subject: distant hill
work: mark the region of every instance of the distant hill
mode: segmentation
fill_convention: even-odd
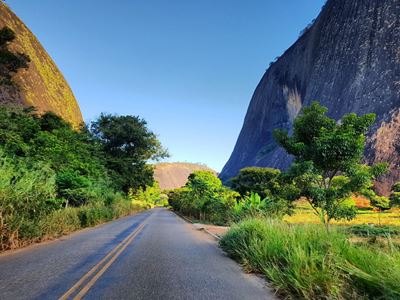
[[[159,163],[154,165],[154,176],[155,180],[159,183],[161,189],[173,189],[181,187],[185,185],[187,181],[188,176],[193,172],[199,170],[208,170],[214,172],[217,176],[217,172],[205,165],[192,163],[174,162],[176,163]]]
[[[14,80],[19,87],[2,85],[0,88],[0,104],[21,104],[35,107],[39,113],[48,111],[52,111],[71,123],[77,127],[83,120],[80,109],[71,89],[61,73],[53,61],[37,39],[21,20],[0,0],[0,28],[7,26],[15,32],[16,38],[10,45],[10,49],[16,52],[20,52],[28,55],[31,61],[27,70],[22,70],[16,74]]]

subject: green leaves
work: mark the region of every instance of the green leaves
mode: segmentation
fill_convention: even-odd
[[[223,186],[219,178],[217,178],[211,171],[194,171],[189,177],[186,186],[180,189],[176,189],[169,192],[169,203],[175,210],[187,215],[194,217],[200,220],[204,220],[218,224],[227,224],[231,211],[235,204],[239,194]]]
[[[390,209],[390,202],[389,198],[388,198],[384,196],[376,196],[370,200],[372,201],[370,202],[372,206],[379,209],[379,211],[381,211],[385,210]]]
[[[254,167],[242,168],[239,173],[236,177],[231,180],[233,189],[241,194],[241,196],[245,196],[252,193],[257,193],[260,197],[264,198],[272,194],[277,192],[280,188],[279,177],[281,173],[279,169],[266,168]]]
[[[107,166],[112,172],[113,181],[118,189],[128,192],[130,188],[136,189],[140,188],[144,188],[153,184],[153,170],[146,165],[147,161],[151,159],[155,160],[168,157],[168,151],[164,149],[154,133],[148,129],[146,121],[136,116],[118,116],[106,114],[102,114],[98,119],[91,124],[90,130],[95,140],[101,147],[105,157]]]
[[[392,206],[400,206],[400,182],[398,182],[393,185],[392,190],[390,197],[390,201]]]
[[[331,219],[352,219],[355,215],[354,208],[342,205],[352,194],[357,192],[375,195],[371,189],[372,181],[385,172],[388,167],[384,164],[379,164],[371,167],[361,163],[365,145],[365,134],[376,118],[374,114],[359,116],[353,113],[344,116],[339,122],[326,116],[327,108],[319,105],[318,102],[313,102],[309,107],[305,107],[302,112],[294,121],[293,135],[291,136],[281,131],[276,131],[275,136],[277,141],[287,152],[295,156],[295,162],[290,168],[286,176],[291,178],[300,192],[299,194],[307,199],[325,224],[329,224]]]

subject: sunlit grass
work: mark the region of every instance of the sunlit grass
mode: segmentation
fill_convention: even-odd
[[[359,225],[366,224],[400,226],[400,209],[394,209],[380,213],[371,209],[362,209],[358,210],[356,218],[350,221],[345,220],[339,221],[332,221],[332,224],[345,225]],[[284,217],[284,220],[290,223],[298,223],[302,224],[307,223],[316,224],[320,222],[319,218],[315,214],[308,202],[301,200],[296,203],[295,213],[291,216]]]
[[[227,254],[240,262],[247,271],[263,273],[284,298],[293,299],[400,299],[400,258],[397,246],[392,245],[384,247],[378,243],[365,243],[362,239],[350,241],[344,231],[337,226],[332,228],[328,233],[322,225],[303,224],[292,225],[274,220],[264,219],[247,219],[233,226],[221,240],[220,244]]]

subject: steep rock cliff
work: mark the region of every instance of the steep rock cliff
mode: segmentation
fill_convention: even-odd
[[[59,115],[77,127],[83,121],[82,116],[76,100],[69,86],[60,71],[47,53],[33,34],[17,16],[0,0],[0,28],[7,26],[15,32],[16,38],[10,46],[10,49],[16,52],[21,52],[29,56],[31,61],[27,70],[22,70],[17,73],[13,80],[17,83],[18,87],[0,86],[0,104],[8,103],[17,104],[22,104],[35,107],[39,112],[52,111]]]
[[[291,162],[291,158],[275,143],[272,133],[275,128],[284,128],[290,132],[294,119],[303,106],[310,104],[313,100],[317,100],[329,108],[329,116],[338,119],[343,115],[350,112],[361,114],[373,112],[377,114],[377,122],[370,132],[365,158],[369,162],[389,161],[390,165],[390,174],[377,184],[380,191],[386,193],[394,181],[400,179],[399,167],[400,163],[400,0],[328,0],[313,24],[304,33],[278,60],[269,67],[255,90],[245,118],[243,126],[231,157],[223,169],[220,176],[224,181],[235,176],[240,169],[247,166],[265,166],[286,169]]]

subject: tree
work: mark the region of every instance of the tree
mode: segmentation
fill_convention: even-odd
[[[9,44],[15,40],[15,33],[11,29],[7,27],[3,27],[0,31],[0,84],[10,85],[14,84],[12,80],[13,75],[17,73],[19,69],[24,69],[28,68],[28,64],[30,60],[28,56],[22,53],[14,53],[9,50]]]
[[[376,196],[372,198],[370,202],[373,207],[377,209],[378,209],[379,217],[379,226],[381,225],[380,216],[380,215],[382,212],[382,211],[390,209],[390,199],[384,196]]]
[[[398,182],[393,185],[390,197],[391,205],[392,206],[400,206],[400,182]]]
[[[279,177],[281,173],[280,170],[271,168],[251,167],[241,169],[238,175],[231,180],[232,184],[232,189],[240,193],[242,197],[248,195],[252,193],[256,193],[263,199],[276,193],[280,189]]]
[[[358,116],[353,113],[345,115],[339,122],[326,116],[327,108],[322,106],[317,102],[313,102],[310,107],[305,107],[300,115],[294,120],[293,135],[289,136],[287,132],[276,130],[274,134],[277,141],[288,153],[294,156],[295,160],[288,172],[288,176],[292,178],[300,192],[300,196],[306,198],[327,229],[332,219],[351,219],[355,217],[356,211],[354,207],[345,205],[346,201],[350,198],[353,193],[359,192],[372,197],[374,194],[372,190],[372,180],[384,173],[387,168],[387,164],[378,164],[374,166],[369,166],[361,163],[365,145],[365,134],[376,118],[374,114],[367,114],[363,116]]]
[[[203,220],[207,220],[216,224],[226,224],[230,216],[230,211],[234,206],[239,195],[238,193],[223,186],[221,181],[211,171],[196,171],[189,175],[187,184],[182,188],[171,191],[168,193],[169,203],[175,210],[187,215]]]
[[[192,199],[194,206],[199,212],[199,219],[201,220],[206,218],[207,208],[214,199],[215,201],[218,192],[222,189],[222,182],[210,171],[195,171],[189,175],[188,180],[186,187],[191,191],[190,195]]]
[[[119,116],[107,114],[102,114],[98,119],[91,124],[90,130],[95,140],[101,145],[102,149],[105,154],[107,167],[111,170],[113,181],[118,188],[128,192],[131,188],[135,189],[142,188],[153,185],[153,168],[146,163],[150,160],[157,160],[168,156],[167,150],[162,147],[160,142],[155,134],[148,129],[146,121],[136,116]]]

